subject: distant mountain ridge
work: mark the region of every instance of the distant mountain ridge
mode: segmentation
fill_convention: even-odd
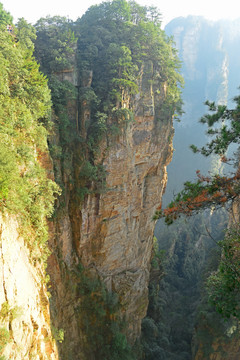
[[[240,56],[240,19],[234,21],[226,20],[221,20],[213,22],[197,16],[189,16],[185,18],[181,17],[173,20],[166,26],[165,30],[168,36],[173,36],[179,53],[179,57],[182,62],[182,74],[185,80],[185,87],[183,91],[184,112],[180,123],[175,123],[175,127],[174,146],[175,150],[172,162],[168,168],[168,184],[165,196],[165,203],[170,201],[174,193],[178,192],[186,180],[193,179],[195,175],[195,170],[199,169],[204,172],[206,172],[213,167],[212,163],[213,159],[206,159],[199,155],[193,154],[189,148],[190,143],[202,147],[207,141],[204,126],[198,123],[199,118],[208,110],[204,104],[205,100],[215,101],[220,104],[227,104],[231,107],[231,102],[234,96],[238,95],[238,88],[240,85],[240,74],[239,70]],[[174,176],[177,172],[178,176]]]

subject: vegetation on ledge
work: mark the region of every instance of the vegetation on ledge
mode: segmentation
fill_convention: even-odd
[[[180,65],[172,39],[168,38],[161,28],[161,15],[155,7],[141,6],[134,1],[115,0],[90,7],[83,17],[76,21],[75,30],[78,37],[79,65],[82,77],[85,71],[93,70],[92,87],[98,99],[97,111],[107,114],[108,120],[117,118],[114,114],[116,110],[128,108],[132,110],[132,98],[139,90],[139,82],[144,64],[151,62],[153,71],[151,80],[155,93],[161,92],[162,84],[166,84],[167,93],[165,101],[167,105],[170,116],[174,114],[175,110],[180,110],[181,102],[179,84],[182,84],[182,79],[178,72]],[[127,100],[130,99],[129,107]],[[94,110],[93,119],[96,115]]]
[[[61,145],[58,149],[57,155],[61,162],[61,171],[55,170],[59,173],[73,173],[73,168],[80,168],[79,176],[74,177],[70,176],[69,181],[75,185],[75,198],[81,202],[85,194],[98,193],[103,191],[105,184],[104,172],[99,172],[97,164],[100,150],[99,143],[105,138],[108,147],[113,137],[119,134],[123,128],[133,121],[134,103],[135,95],[140,91],[139,86],[145,65],[150,64],[149,82],[157,99],[155,103],[157,120],[170,119],[175,113],[181,111],[181,92],[179,87],[183,81],[179,73],[180,65],[172,39],[168,38],[161,28],[161,17],[156,8],[146,6],[142,7],[133,1],[115,0],[90,7],[86,13],[75,22],[60,16],[43,18],[38,21],[35,26],[37,37],[35,41],[35,55],[40,64],[40,68],[48,77],[56,119],[56,125],[60,138]],[[84,171],[86,161],[92,168],[94,173],[100,174],[96,181],[90,177],[84,181],[80,172]],[[65,71],[76,71],[76,83],[72,84],[67,80],[61,80]],[[67,109],[76,106],[77,102],[77,119],[72,116]],[[56,179],[61,186],[65,186],[58,175]],[[56,146],[52,152],[53,158],[56,154]],[[87,108],[88,113],[85,118],[84,112]]]

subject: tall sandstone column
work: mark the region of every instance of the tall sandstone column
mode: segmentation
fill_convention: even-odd
[[[121,315],[127,322],[127,338],[132,344],[140,336],[141,322],[146,313],[148,302],[148,286],[153,234],[155,224],[152,218],[156,209],[160,204],[167,180],[166,167],[171,160],[173,131],[172,118],[165,118],[161,112],[166,93],[166,88],[163,82],[160,93],[156,91],[150,80],[153,76],[153,68],[151,62],[144,66],[139,86],[139,93],[130,101],[126,98],[126,108],[131,101],[134,112],[134,120],[123,126],[119,134],[102,140],[96,162],[103,165],[106,171],[106,191],[101,194],[89,194],[84,197],[81,206],[77,206],[72,194],[71,187],[68,183],[68,174],[62,173],[62,177],[67,185],[65,191],[65,205],[58,212],[58,216],[52,227],[52,234],[51,244],[53,251],[49,261],[49,271],[51,276],[53,317],[57,326],[63,328],[65,333],[65,339],[61,349],[62,359],[68,359],[67,352],[72,351],[72,357],[78,360],[87,358],[81,350],[87,341],[81,331],[79,324],[81,313],[76,313],[78,301],[74,288],[77,279],[74,270],[79,263],[93,274],[101,278],[108,290],[118,294]],[[73,164],[74,174],[78,174],[77,164]],[[85,103],[82,116],[86,117],[87,108]],[[79,122],[83,128],[84,119],[80,118]],[[76,121],[72,114],[72,122]],[[69,108],[69,114],[74,112]]]

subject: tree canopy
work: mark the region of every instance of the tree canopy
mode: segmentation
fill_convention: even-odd
[[[123,106],[123,99],[125,94],[130,95],[136,93],[138,89],[139,79],[143,63],[151,61],[153,65],[154,78],[152,79],[155,84],[156,91],[160,89],[162,83],[167,82],[168,105],[173,114],[180,101],[180,91],[178,87],[182,80],[178,72],[180,67],[176,51],[173,46],[172,40],[168,38],[161,28],[161,16],[156,8],[146,6],[142,7],[134,1],[116,0],[92,6],[81,18],[77,20],[75,28],[78,37],[79,63],[80,69],[85,70],[93,70],[93,79],[92,86],[100,102],[99,106],[99,110],[104,113],[106,109],[111,112],[117,103],[119,107]]]
[[[6,28],[6,25],[12,25],[13,23],[13,18],[10,13],[4,10],[3,5],[4,4],[0,3],[0,24],[5,26]]]
[[[9,33],[6,24],[11,17],[2,10],[1,16],[4,20],[0,25],[0,74],[1,78],[0,89],[0,210],[16,214],[31,234],[31,248],[33,252],[33,243],[38,244],[40,253],[44,249],[47,236],[46,216],[50,216],[53,209],[54,193],[57,189],[55,183],[47,177],[46,172],[41,165],[41,158],[47,150],[47,135],[50,128],[50,118],[51,100],[46,78],[39,71],[39,66],[33,58],[33,45],[32,40],[35,36],[35,30],[21,18],[18,23],[13,33]]]
[[[92,184],[93,174],[101,173],[101,179],[103,173],[94,162],[98,152],[98,145],[103,137],[109,137],[109,134],[117,134],[127,124],[133,120],[134,104],[134,97],[139,91],[139,84],[144,71],[148,71],[147,66],[151,69],[148,81],[152,83],[153,92],[163,101],[155,101],[155,106],[160,108],[164,115],[164,119],[170,119],[181,106],[181,91],[179,87],[182,83],[182,79],[179,73],[180,65],[172,40],[161,29],[161,16],[155,7],[142,7],[133,1],[119,0],[112,0],[90,7],[84,15],[75,22],[64,17],[54,16],[40,19],[36,24],[35,56],[40,65],[40,69],[47,75],[58,128],[61,139],[61,158],[67,158],[72,148],[81,143],[82,147],[81,152],[74,152],[74,156],[80,158],[73,160],[80,165],[83,161],[83,152],[87,163],[82,165],[82,170],[92,168],[92,174],[88,180]],[[78,120],[70,119],[66,105],[73,100],[78,100]],[[60,74],[71,70],[76,71],[77,83],[72,84],[68,81],[62,81]],[[89,110],[89,117],[84,123],[84,130],[82,131],[81,117],[85,107]],[[86,186],[84,191],[90,191]]]
[[[72,29],[73,22],[66,17],[56,16],[52,17],[48,16],[48,17],[39,19],[35,25],[37,36],[35,43],[35,52],[34,54],[40,64],[40,68],[45,74],[49,76],[54,72],[57,72],[71,68],[73,64],[75,49],[77,40]]]
[[[167,110],[167,117],[172,116],[176,110],[180,112],[181,102],[179,85],[183,83],[179,73],[180,65],[172,39],[168,38],[161,28],[161,16],[156,8],[138,5],[135,1],[114,0],[95,5],[90,7],[85,14],[74,23],[70,20],[59,16],[43,18],[38,21],[35,26],[37,37],[35,44],[35,55],[40,64],[40,68],[49,78],[49,85],[55,98],[56,80],[56,73],[60,71],[70,69],[76,59],[74,55],[77,47],[78,63],[78,69],[80,76],[80,80],[84,81],[86,73],[93,72],[91,87],[80,94],[80,99],[85,100],[91,108],[91,119],[89,131],[89,137],[98,128],[102,128],[103,114],[107,115],[106,119],[114,119],[129,120],[129,113],[125,107],[124,101],[138,92],[139,80],[142,73],[144,63],[151,62],[153,70],[153,85],[155,93],[160,93],[162,86],[166,83],[166,97],[164,105]]]

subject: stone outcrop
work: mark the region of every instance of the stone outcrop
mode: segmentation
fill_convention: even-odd
[[[172,153],[172,146],[171,141],[173,134],[172,119],[158,120],[161,115],[159,111],[165,97],[165,88],[163,84],[161,94],[156,94],[153,87],[143,73],[139,93],[134,100],[134,120],[122,127],[119,134],[103,139],[99,146],[99,152],[96,162],[103,165],[106,171],[106,190],[100,194],[86,194],[80,206],[76,204],[71,187],[66,181],[65,205],[58,212],[57,218],[53,226],[51,244],[53,252],[50,257],[48,270],[51,276],[53,317],[57,326],[64,327],[65,340],[59,350],[63,359],[77,359],[94,358],[90,351],[84,353],[87,341],[86,337],[81,330],[81,313],[75,311],[81,301],[77,295],[76,287],[79,280],[74,269],[80,264],[94,276],[100,277],[109,291],[117,293],[120,304],[120,312],[127,322],[127,327],[126,331],[128,340],[133,343],[140,335],[141,320],[145,316],[148,303],[148,285],[154,223],[152,219],[156,208],[160,203],[167,179],[166,168],[171,159]],[[73,164],[75,175],[79,173],[78,164]],[[68,175],[62,173],[62,177],[66,179]],[[148,68],[148,77],[152,75]]]
[[[1,339],[1,345],[3,345],[3,334],[8,334],[6,344],[1,350],[4,350],[4,355],[6,359],[17,360],[42,359],[47,360],[57,360],[58,356],[55,343],[52,337],[50,322],[49,304],[48,297],[44,280],[45,276],[44,269],[39,266],[31,263],[29,249],[25,246],[16,217],[12,217],[5,214],[5,216],[0,216],[0,317]]]

